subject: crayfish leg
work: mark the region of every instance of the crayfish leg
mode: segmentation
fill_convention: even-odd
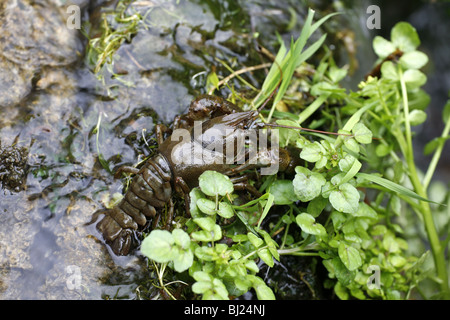
[[[259,198],[260,197],[263,195],[252,185],[246,181],[241,182],[233,183],[234,189],[235,190],[239,190],[243,191],[245,190],[247,191],[255,197]]]
[[[118,179],[119,178],[120,178],[122,172],[126,173],[137,174],[139,171],[140,170],[134,167],[128,166],[122,166],[118,168],[118,169],[114,174],[114,178]]]

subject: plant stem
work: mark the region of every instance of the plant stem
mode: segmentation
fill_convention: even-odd
[[[319,253],[317,252],[308,252],[304,251],[304,248],[296,247],[297,248],[283,249],[279,249],[278,252],[281,255],[288,255],[307,256],[319,256]]]
[[[436,168],[437,164],[439,160],[444,146],[444,142],[442,141],[437,148],[433,156],[426,173],[422,183],[425,189],[427,188],[430,182]],[[441,137],[444,138],[448,136],[450,131],[450,118],[448,118],[444,129],[442,133]]]
[[[444,249],[441,245],[435,225],[429,203],[420,200],[420,206],[426,231],[431,248],[434,260],[437,276],[440,280],[440,287],[445,298],[448,298],[450,295],[446,265]],[[408,167],[408,174],[412,184],[417,194],[422,197],[427,198],[427,193],[418,176],[417,170],[415,166],[409,117],[409,109],[406,85],[403,76],[402,68],[399,66],[399,72],[401,88],[403,100],[403,106],[405,121],[405,125],[407,149],[404,155],[405,155]]]

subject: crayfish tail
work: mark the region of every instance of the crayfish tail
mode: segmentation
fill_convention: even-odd
[[[96,224],[96,228],[102,235],[104,240],[109,246],[115,255],[120,256],[127,255],[134,246],[134,244],[136,237],[137,224],[125,213],[118,207],[110,209],[102,210],[98,212],[98,215],[102,214],[105,216]]]

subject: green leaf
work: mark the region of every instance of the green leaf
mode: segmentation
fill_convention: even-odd
[[[378,57],[382,58],[383,59],[395,51],[395,47],[393,43],[380,36],[375,36],[373,40],[373,48]]]
[[[202,300],[229,300],[228,292],[225,286],[221,280],[213,277],[209,274],[203,271],[197,271],[192,275],[196,281],[192,286],[192,292],[199,294],[203,294]]]
[[[392,150],[392,145],[388,145],[380,144],[376,147],[375,152],[378,157],[384,157],[389,154]]]
[[[343,242],[342,241],[339,245],[338,249],[338,253],[341,260],[348,270],[353,271],[359,268],[362,264],[362,259],[359,252],[356,248],[347,245]]]
[[[333,207],[337,210],[341,212],[353,214],[357,212],[359,205],[359,201],[360,195],[356,188],[349,183],[344,183],[337,188],[340,190],[335,190],[330,193],[329,200]]]
[[[408,92],[408,99],[410,110],[418,109],[423,110],[425,110],[428,106],[431,100],[431,98],[429,94],[422,89],[418,89],[410,92]]]
[[[296,216],[296,222],[304,232],[318,236],[323,237],[325,237],[327,234],[325,229],[321,224],[316,222],[314,217],[307,213],[302,213]]]
[[[194,255],[191,249],[185,251],[179,250],[178,249],[179,252],[173,257],[174,269],[176,271],[181,273],[187,270],[192,266],[193,262]]]
[[[358,154],[360,150],[360,147],[356,140],[353,138],[347,138],[344,140],[344,144],[348,149],[348,150],[356,154]]]
[[[395,66],[393,62],[389,61],[387,61],[382,64],[381,69],[382,77],[393,81],[398,81],[399,79],[399,75]]]
[[[406,85],[407,89],[411,90],[416,89],[425,84],[427,80],[427,79],[426,75],[422,72],[418,70],[413,69],[409,69],[404,72],[403,77],[404,81]]]
[[[335,230],[337,230],[341,229],[344,224],[347,220],[347,215],[346,215],[343,213],[335,210],[331,213],[331,217]]]
[[[230,180],[228,176],[222,174],[217,172],[208,170],[202,173],[199,178],[199,186],[202,192],[209,196],[218,196],[216,195],[224,196],[232,193],[234,189],[233,184]]]
[[[295,177],[293,181],[294,191],[299,198],[302,202],[307,202],[315,198],[320,195],[322,186],[326,183],[325,179],[320,173],[313,172],[306,168],[299,166],[295,168],[296,173]]]
[[[202,246],[198,246],[195,250],[195,256],[200,259],[206,261],[213,261],[215,256],[215,252],[213,247]]]
[[[400,57],[399,61],[402,66],[406,69],[419,69],[423,67],[428,61],[428,56],[422,52],[418,51],[411,51],[405,53]]]
[[[216,212],[216,202],[209,199],[203,198],[200,199],[198,199],[196,204],[197,204],[198,209],[202,212],[209,215],[214,215]]]
[[[409,117],[410,125],[415,126],[421,124],[426,121],[427,115],[424,111],[416,109],[414,110],[413,110],[409,113]]]
[[[257,251],[257,255],[270,267],[273,267],[274,265],[274,261],[272,255],[267,247],[262,249],[258,249]]]
[[[259,229],[259,227],[258,226],[257,232],[261,235],[262,235],[267,246],[269,251],[273,257],[274,258],[279,261],[279,254],[276,248],[278,247],[278,245],[276,241],[272,239],[268,232],[264,231],[266,230]]]
[[[210,72],[212,73],[208,74],[206,81],[207,83],[207,87],[209,87],[211,86],[217,89],[218,89],[219,78],[215,72]]]
[[[391,255],[388,257],[388,261],[396,268],[400,268],[403,267],[406,263],[407,261],[403,256],[399,255]]]
[[[450,134],[449,136],[443,137],[438,137],[433,139],[425,145],[424,150],[424,155],[428,155],[432,153],[433,151],[447,140],[450,139]]]
[[[270,121],[274,108],[283,97],[290,83],[295,70],[297,68],[316,51],[320,48],[325,39],[326,35],[325,34],[311,45],[302,53],[303,49],[308,39],[315,30],[323,23],[334,14],[328,15],[312,25],[311,26],[312,19],[314,15],[314,11],[310,9],[308,12],[308,16],[304,22],[301,34],[295,42],[291,41],[291,50],[286,55],[286,49],[284,45],[282,45],[277,55],[274,63],[269,71],[269,76],[267,76],[262,86],[262,94],[257,96],[253,103],[256,108],[278,87],[278,91],[274,99],[271,111],[270,111],[268,119]],[[278,86],[278,84],[282,74],[281,85]],[[282,42],[281,37],[278,37],[280,42]]]
[[[204,230],[193,232],[191,235],[192,238],[197,241],[204,242],[217,241],[221,239],[222,237],[222,231],[219,225],[214,225],[214,226],[211,231]]]
[[[188,234],[184,231],[181,229],[174,229],[172,232],[172,236],[174,241],[180,248],[187,249],[190,247],[190,238]]]
[[[234,280],[234,283],[238,289],[245,293],[246,292],[251,288],[252,283],[244,276],[240,277],[236,277]]]
[[[362,166],[362,165],[355,157],[353,163],[351,167],[345,175],[340,181],[337,185],[338,186],[347,182],[355,176],[359,171]]]
[[[341,300],[348,300],[349,298],[349,292],[347,288],[341,282],[337,282],[334,288],[334,292],[335,292],[337,297]]]
[[[172,235],[169,231],[165,230],[153,230],[143,241],[141,245],[141,252],[150,259],[160,263],[165,263],[171,261],[173,256],[172,248],[173,248],[175,242]]]
[[[310,93],[315,96],[319,96],[324,95],[329,96],[332,92],[337,90],[341,91],[339,86],[325,81],[321,81],[313,85],[310,90]]]
[[[378,216],[375,210],[365,203],[364,202],[360,202],[362,203],[359,203],[359,207],[357,211],[353,214],[352,215],[356,217],[364,217],[369,218],[373,220],[377,220],[378,218]]]
[[[219,210],[217,213],[222,217],[228,219],[232,218],[234,216],[234,212],[232,207],[229,203],[225,202],[220,202],[219,205]]]
[[[229,300],[228,293],[226,287],[223,282],[219,279],[215,278],[213,281],[213,292],[209,293],[210,294],[205,296],[204,295],[203,300]]]
[[[247,235],[249,240],[255,248],[258,248],[264,244],[264,241],[260,238],[251,232],[248,232]]]
[[[193,274],[193,277],[196,281],[201,282],[211,282],[212,280],[210,275],[206,272],[202,271],[198,271]]]
[[[196,282],[192,285],[192,289],[194,293],[201,294],[205,293],[211,290],[212,288],[212,286],[210,282],[203,281],[199,282],[201,281],[197,282]],[[196,271],[199,272],[201,271]]]
[[[321,145],[317,142],[316,142],[305,145],[300,154],[300,158],[304,159],[305,161],[312,162],[316,162],[320,160],[324,155],[326,152],[322,145]]]
[[[339,68],[335,66],[331,66],[329,69],[328,74],[331,80],[336,84],[343,79],[344,79],[347,74],[348,71],[347,70],[343,68]]]
[[[294,129],[286,128],[278,128],[279,132],[279,141],[280,147],[284,147],[288,145],[290,144],[288,143],[295,142],[299,137],[299,131]],[[300,127],[298,123],[298,122],[290,120],[284,119],[282,120],[277,120],[276,123],[281,125],[295,127]]]
[[[339,283],[345,286],[349,285],[353,280],[355,277],[355,271],[350,271],[343,263],[339,257],[335,257],[332,259],[324,260],[323,263],[327,270],[338,279]]]
[[[359,122],[353,127],[352,132],[354,134],[354,138],[360,143],[365,144],[370,144],[372,141],[372,132],[362,123]]]
[[[202,229],[208,231],[212,231],[214,228],[216,224],[215,225],[215,220],[209,217],[206,217],[202,218],[196,218],[192,220]]]
[[[247,260],[245,263],[245,267],[250,271],[256,273],[260,272],[259,271],[259,269],[255,261],[251,260]]]
[[[205,195],[201,192],[199,188],[193,188],[190,192],[189,194],[190,198],[190,208],[191,216],[194,218],[202,217],[203,216],[198,207],[197,208],[197,203],[198,199],[201,199],[205,197]]]
[[[445,105],[443,109],[442,115],[442,119],[444,123],[444,124],[448,122],[446,121],[450,121],[450,99]]]
[[[259,228],[263,220],[264,220],[268,213],[274,202],[274,197],[272,194],[268,193],[268,198],[266,203],[264,207],[264,209],[259,219],[257,226],[257,228]]]
[[[298,198],[294,190],[293,182],[290,180],[275,180],[271,185],[269,189],[270,194],[274,195],[274,203],[277,205],[285,205],[290,204],[298,200]]]
[[[252,285],[257,295],[258,300],[275,300],[275,296],[273,292],[262,279],[256,276],[252,275],[248,275],[247,277],[252,283]]]
[[[313,216],[314,218],[319,216],[328,203],[328,200],[325,198],[321,197],[317,197],[308,203],[307,210],[307,212]]]
[[[346,155],[346,156],[339,161],[338,165],[341,171],[344,172],[348,172],[352,167],[353,166],[356,159],[355,157],[349,154]]]
[[[392,28],[391,33],[391,40],[394,45],[399,49],[405,53],[415,50],[420,44],[420,40],[415,28],[406,22],[399,22]]]
[[[375,175],[363,173],[359,173],[358,172],[357,177],[359,177],[380,185],[396,193],[419,200],[438,204],[440,204],[433,201],[431,201],[416,194],[415,192],[391,181]]]

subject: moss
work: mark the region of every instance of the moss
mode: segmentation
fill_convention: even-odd
[[[27,168],[28,149],[24,147],[18,147],[14,145],[2,147],[0,141],[0,180],[2,187],[17,192],[23,189],[25,184]]]

